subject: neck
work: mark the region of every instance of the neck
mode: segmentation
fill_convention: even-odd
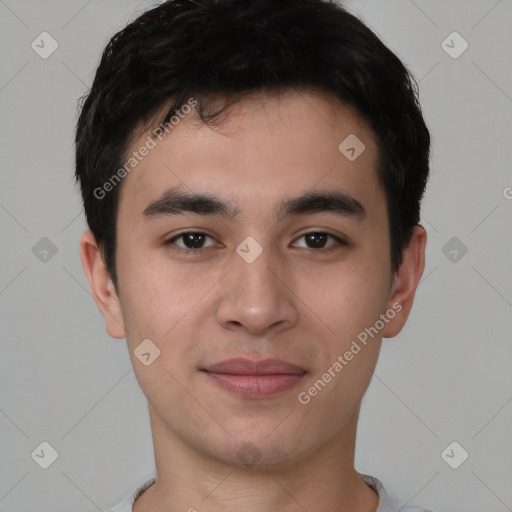
[[[157,481],[134,502],[133,512],[172,512],[177,511],[200,512],[224,512],[228,510],[243,510],[247,512],[301,512],[321,509],[326,512],[376,512],[379,502],[378,494],[366,484],[354,468],[354,456],[358,411],[335,437],[309,455],[281,466],[262,469],[234,466],[199,453],[170,431],[160,417],[149,405],[150,419],[153,438],[157,473]]]

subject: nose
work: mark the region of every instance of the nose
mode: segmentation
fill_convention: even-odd
[[[266,335],[294,327],[298,323],[297,297],[293,294],[294,279],[290,268],[285,266],[278,258],[272,258],[269,250],[265,249],[255,260],[249,263],[237,254],[233,255],[233,268],[220,283],[220,302],[217,312],[218,323],[224,328],[231,330],[244,330],[249,334],[256,336]]]

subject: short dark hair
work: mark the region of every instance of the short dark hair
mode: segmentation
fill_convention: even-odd
[[[208,113],[212,100],[220,97],[235,103],[247,93],[261,91],[283,91],[299,88],[314,88],[328,92],[352,107],[366,121],[377,136],[378,154],[378,178],[385,192],[390,228],[391,270],[396,272],[402,261],[403,253],[420,218],[420,205],[429,175],[430,136],[422,115],[418,97],[418,85],[401,61],[365,24],[332,0],[169,0],[144,13],[111,38],[104,51],[89,94],[85,96],[76,129],[76,180],[80,182],[87,223],[101,249],[106,267],[118,289],[115,269],[116,225],[120,187],[116,187],[99,199],[97,192],[125,162],[130,140],[140,122],[150,126],[156,114],[166,108],[162,123],[166,123],[192,97],[198,100],[197,110],[202,121],[209,123],[230,105]]]

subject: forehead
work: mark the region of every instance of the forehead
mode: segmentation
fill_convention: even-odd
[[[327,93],[304,90],[272,95],[260,93],[246,97],[230,107],[212,127],[200,120],[194,108],[184,110],[174,121],[169,133],[162,133],[161,140],[153,137],[155,144],[123,180],[119,212],[127,204],[140,215],[149,202],[161,195],[167,189],[179,187],[188,192],[214,194],[229,200],[236,200],[238,208],[251,215],[264,205],[271,206],[283,198],[319,188],[336,187],[374,203],[375,214],[382,214],[384,198],[376,173],[377,147],[374,134],[365,121],[351,108]],[[131,143],[127,158],[145,145],[151,132],[148,131]]]

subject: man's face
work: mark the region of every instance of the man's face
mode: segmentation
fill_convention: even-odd
[[[265,467],[299,460],[328,443],[342,443],[343,433],[354,426],[360,404],[378,357],[382,332],[362,344],[358,340],[359,351],[337,371],[332,367],[351,347],[354,340],[390,308],[391,275],[389,231],[385,196],[376,174],[377,147],[372,131],[350,108],[320,94],[290,92],[279,97],[255,96],[232,107],[224,120],[213,129],[197,120],[194,108],[143,159],[122,182],[117,227],[117,271],[122,318],[135,374],[153,413],[170,437],[223,462],[240,463],[244,449]],[[232,357],[252,360],[279,359],[297,366],[303,374],[274,377],[236,377],[203,371]],[[234,216],[176,210],[154,203],[170,192],[211,196],[233,208]],[[316,206],[282,215],[284,202],[309,194],[345,194],[346,208],[328,209],[329,202],[316,201]],[[146,367],[133,352],[147,338],[160,350],[160,355]],[[337,146],[352,134],[366,146],[355,160],[349,147],[344,154]],[[307,392],[331,368],[330,378],[314,392]],[[130,153],[145,144],[147,133],[131,145]],[[197,234],[178,237],[187,231]]]

